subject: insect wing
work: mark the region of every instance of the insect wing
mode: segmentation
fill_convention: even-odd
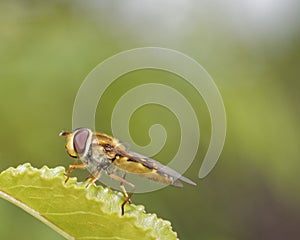
[[[121,150],[119,149],[115,149],[116,153],[122,156],[127,157],[129,161],[133,161],[141,164],[145,167],[152,170],[155,170],[158,175],[164,176],[170,179],[172,179],[172,183],[171,184],[178,187],[182,187],[182,183],[178,180],[180,180],[192,185],[196,185],[196,183],[195,183],[189,179],[183,176],[174,170],[169,167],[164,165],[159,162],[135,152]]]

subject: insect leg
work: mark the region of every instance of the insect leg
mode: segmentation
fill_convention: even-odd
[[[84,181],[86,181],[93,177],[94,176],[90,173],[85,179]]]
[[[126,203],[130,201],[130,199],[133,194],[135,189],[135,185],[128,181],[114,174],[109,174],[110,177],[120,182],[120,185],[122,182],[122,185],[125,184],[129,185],[132,188],[130,193],[127,196],[127,193],[124,187],[124,185],[123,187],[126,193],[127,197],[125,197],[125,199],[121,206],[122,214],[123,216],[124,214],[124,207]]]
[[[93,183],[98,179],[100,175],[100,171],[98,171],[92,176],[94,177],[90,178],[86,186],[86,188]]]
[[[126,190],[124,186],[124,182],[122,182],[124,181],[120,182],[120,187],[122,191],[125,198],[128,198],[128,195]],[[122,177],[125,181],[126,174],[125,172],[122,176]],[[128,203],[132,204],[131,203],[131,201],[129,197]]]
[[[75,164],[78,160],[76,162],[76,159],[73,165],[69,165],[69,167],[67,173],[67,177],[65,181],[66,184],[68,180],[69,180],[71,172],[75,169],[81,168],[85,168],[86,166],[86,164]]]

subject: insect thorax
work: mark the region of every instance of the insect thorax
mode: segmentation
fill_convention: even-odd
[[[93,175],[97,172],[104,170],[106,171],[111,164],[112,163],[110,159],[107,156],[104,149],[101,145],[91,144],[88,151],[85,155],[86,156],[81,156],[80,159],[83,163],[87,164],[87,168],[89,172]]]

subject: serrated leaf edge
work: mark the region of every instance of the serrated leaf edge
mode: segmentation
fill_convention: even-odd
[[[127,214],[122,218],[135,218],[135,226],[142,229],[144,231],[151,231],[150,235],[157,239],[159,231],[155,231],[154,227],[158,225],[162,228],[168,228],[169,232],[174,234],[174,236],[177,240],[177,233],[172,229],[171,222],[157,217],[157,215],[152,213],[145,213],[145,206],[132,204],[130,206],[133,211],[127,211]],[[111,194],[111,196],[115,197],[114,202],[118,201],[119,206],[122,202],[122,198],[123,196],[120,192],[112,190],[109,188],[105,188],[101,186],[93,184],[89,188],[85,188],[86,183],[82,182],[77,182],[77,177],[73,177],[69,179],[68,184],[64,184],[64,188],[73,188],[77,189],[86,190],[85,196],[88,200],[92,200],[96,202],[100,202],[104,204],[104,205],[108,203],[103,199],[98,196],[103,195],[99,193],[105,193],[108,197],[107,193]],[[65,172],[65,168],[61,166],[49,169],[46,165],[39,169],[38,168],[32,167],[30,163],[25,163],[20,165],[15,168],[11,167],[7,169],[0,173],[0,175],[6,172],[10,172],[14,175],[23,174],[26,172],[28,174],[34,174],[38,172],[42,178],[50,179],[63,177]],[[25,204],[9,195],[4,192],[0,191],[0,197],[11,202],[38,219],[59,233],[63,236],[68,239],[76,239],[70,235],[54,224],[43,217],[40,213],[29,207]],[[121,212],[114,209],[107,211],[107,207],[100,207],[104,214],[118,214]]]

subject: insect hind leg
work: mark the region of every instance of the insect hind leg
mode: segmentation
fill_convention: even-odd
[[[124,207],[127,202],[131,203],[130,199],[133,194],[135,189],[135,185],[121,177],[111,173],[112,174],[109,174],[110,177],[120,182],[120,188],[122,189],[125,199],[121,206],[122,214],[123,216],[124,214]],[[124,184],[126,184],[132,188],[129,194],[128,195],[124,186]]]
[[[125,198],[128,198],[128,195],[126,190],[124,186],[124,182],[122,182],[124,181],[120,182],[120,187],[122,191]],[[125,172],[122,176],[122,179],[125,180],[126,174]],[[132,202],[129,196],[128,204],[129,202],[131,205]]]

